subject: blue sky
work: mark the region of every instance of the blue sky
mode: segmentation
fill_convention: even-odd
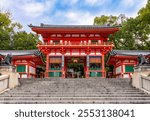
[[[120,14],[124,14],[128,17],[135,17],[137,14],[138,10],[144,6],[147,2],[147,0],[0,0],[0,10],[5,11],[3,10],[7,10],[12,13],[13,21],[20,22],[23,26],[26,31],[30,32],[30,28],[26,25],[28,25],[32,23],[34,25],[39,25],[40,23],[51,24],[85,24],[83,25],[88,24],[88,25],[93,24],[93,20],[95,16],[108,15],[114,15],[118,16]]]

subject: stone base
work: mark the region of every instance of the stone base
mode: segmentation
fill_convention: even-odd
[[[16,67],[14,66],[0,66],[0,71],[2,75],[8,75],[9,77],[9,84],[8,85],[10,86],[7,86],[11,89],[14,88],[19,85],[18,76],[18,74],[16,72]]]
[[[142,85],[141,80],[141,75],[146,76],[148,76],[150,73],[150,66],[148,65],[144,65],[142,66],[138,66],[134,67],[134,72],[132,76],[132,86],[140,89]]]
[[[16,71],[16,67],[14,66],[0,66],[0,70],[1,74],[3,72],[11,72],[15,73]]]

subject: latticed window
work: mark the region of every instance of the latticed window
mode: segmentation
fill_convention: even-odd
[[[92,40],[91,43],[93,44],[97,44],[98,42],[98,40]]]
[[[52,42],[56,45],[59,45],[60,44],[60,40],[55,40]]]
[[[50,65],[49,63],[49,69],[52,70],[61,70],[62,57],[58,56],[60,57],[50,57],[49,61]]]
[[[17,68],[17,72],[26,72],[26,66],[24,65],[18,65]]]
[[[134,65],[126,65],[125,68],[125,72],[133,72],[134,71],[133,66]]]
[[[91,56],[93,57],[90,57],[89,61],[90,65],[88,66],[90,66],[90,70],[101,70],[101,64],[102,66],[101,61],[102,63],[101,57]]]
[[[62,72],[49,72],[49,77],[61,77],[62,76]]]
[[[102,73],[100,72],[90,72],[90,75],[88,76],[93,77],[102,77]]]

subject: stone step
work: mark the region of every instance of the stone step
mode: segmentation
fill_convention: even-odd
[[[44,78],[46,79],[21,79],[21,83],[22,85],[16,88],[4,93],[0,95],[0,103],[17,104],[34,104],[38,103],[39,104],[60,103],[64,104],[73,103],[85,103],[112,104],[124,103],[131,104],[129,103],[135,104],[142,103],[146,104],[146,103],[150,104],[150,95],[146,94],[143,92],[136,89],[129,85],[130,80],[128,79],[109,79],[99,78],[79,79],[72,79],[52,78],[48,79]]]
[[[46,91],[19,91],[21,92],[17,91],[19,92],[13,91],[12,92],[10,91],[8,92],[6,92],[0,95],[1,97],[1,95],[14,94],[21,94],[19,95],[26,94],[31,94],[29,95],[36,94],[53,94],[54,93],[63,94],[61,93],[66,94],[146,94],[143,92],[137,91],[127,92],[129,91],[125,92],[126,91],[119,92],[115,92],[117,91],[114,92],[110,91],[104,92],[106,91],[100,92],[93,92],[95,91],[91,92],[82,92],[78,91],[80,92],[76,91],[77,92],[73,91],[68,92],[62,91],[63,92],[53,91],[48,91],[50,92]]]
[[[83,87],[87,88],[85,87],[93,87],[106,88],[106,87],[113,88],[119,88],[117,89],[126,88],[133,88],[128,85],[120,86],[122,85],[116,85],[118,86],[114,85],[115,86],[111,85],[112,86],[108,85],[101,85],[103,84],[99,85],[100,84],[94,85],[81,84],[79,85],[73,85],[61,84],[55,85],[51,84],[53,85],[47,84],[48,85],[44,84],[46,85],[40,85],[42,84],[38,85],[32,84],[34,88],[38,88],[41,87],[42,88],[44,86],[49,87],[53,87],[51,88],[56,87],[61,88],[62,86],[65,87],[81,87],[79,88]],[[26,87],[31,88],[31,86],[29,85],[23,85]]]
[[[61,102],[63,101],[57,101],[53,100],[55,101],[39,101],[41,102],[37,101],[26,101],[28,102],[21,101],[14,101],[6,102],[0,101],[0,104],[150,104],[150,101],[144,101],[146,100],[142,101],[144,100],[138,101],[127,101],[129,100],[123,101],[95,101],[91,100],[85,101],[79,100],[81,101],[68,101],[70,100],[65,101]]]
[[[130,85],[120,85],[122,84],[118,85],[114,84],[115,85],[111,84],[89,84],[85,83],[81,84],[64,84],[66,83],[62,84],[61,83],[57,84],[52,84],[48,83],[47,82],[47,86],[52,86],[50,87],[57,86],[67,86],[65,87],[70,86],[77,86],[82,87],[82,86],[86,87],[90,86],[91,87],[95,86],[102,87],[108,87],[109,86],[111,88],[120,88],[118,86],[124,87],[124,88],[128,87],[129,88],[128,86]],[[41,82],[39,86],[39,84],[33,84],[35,83],[31,84],[34,85],[36,87],[42,87],[44,85],[46,85],[46,84],[41,84]],[[23,85],[31,87],[30,84],[25,84]]]
[[[32,87],[30,86],[25,86],[16,88],[16,89],[20,89],[24,88],[25,89],[29,89],[40,88],[44,89],[50,88],[48,89],[55,88],[73,88],[71,87],[76,88],[83,88],[81,89],[86,88],[100,89],[108,89],[106,88],[111,89],[119,89],[117,90],[122,89],[122,90],[125,89],[134,89],[134,88],[129,86],[123,87],[118,87],[104,86],[100,85],[99,87],[99,85],[95,86],[83,86],[85,87],[81,86],[73,85],[73,86],[59,85],[58,86],[52,85],[46,85],[45,84],[45,88],[43,87],[44,85],[42,86],[37,86],[33,85]]]
[[[117,90],[105,89],[101,90],[91,89],[51,89],[53,90],[49,89],[50,90],[46,89],[48,90],[44,89],[46,90],[39,89],[36,91],[36,89],[34,90],[35,89],[30,90],[32,89],[23,89],[25,90],[21,89],[23,90],[12,90],[12,92],[54,92],[58,91],[56,92],[90,92],[88,93],[93,92],[93,93],[96,92],[111,92],[109,91],[114,92],[140,92],[137,90],[126,90],[128,89],[124,90]]]
[[[14,97],[72,97],[70,96],[75,97],[86,97],[84,96],[89,97],[94,97],[92,96],[97,97],[134,97],[132,98],[137,97],[150,97],[150,95],[138,94],[83,94],[85,93],[81,94],[72,94],[64,93],[60,94],[58,93],[54,93],[52,94],[21,94],[23,95],[17,94],[12,94],[4,95],[0,96],[0,99],[7,97],[11,98]]]
[[[23,101],[30,100],[39,100],[37,101],[46,100],[149,100],[150,102],[150,97],[44,97],[46,98],[42,97],[33,97],[35,98],[31,97],[12,97],[14,98],[8,97],[3,97],[5,98],[0,98],[0,100],[8,101],[13,100],[25,100]]]
[[[28,101],[20,100],[14,100],[4,101],[0,100],[0,103],[5,104],[150,104],[150,100],[39,100],[41,101],[37,100],[26,100]]]
[[[66,101],[62,100],[64,101],[58,100],[44,101],[45,100],[41,101],[32,100],[26,101],[14,100],[12,101],[6,101],[8,102],[4,101],[0,101],[1,104],[150,104],[150,100],[125,100],[119,101],[113,100],[115,101],[111,100],[106,100],[108,101],[100,100],[72,100],[74,101],[70,100],[64,100]]]
[[[47,82],[43,83],[41,81],[41,83],[39,82],[37,83],[30,83],[35,86],[41,86],[42,88],[43,85],[52,86],[59,86],[59,85],[63,86],[61,85],[66,86],[98,86],[96,85],[100,86],[105,86],[116,87],[120,86],[125,87],[130,85],[128,84],[112,84],[110,83],[106,84],[102,83],[102,84],[98,82],[97,81],[97,85],[95,81],[95,85],[94,83],[93,85],[94,82],[92,83],[87,84],[89,83],[48,83],[50,82],[46,83]],[[22,84],[26,86],[32,86],[29,84]],[[40,85],[38,84],[40,83]]]
[[[84,83],[89,84],[93,84],[93,82],[96,82],[100,84],[120,84],[118,85],[126,84],[126,85],[130,84],[126,82],[119,81],[121,82],[115,82],[111,81],[107,82],[109,81],[106,82],[102,81],[56,81],[58,82],[52,81],[42,81],[41,83],[45,84],[43,83],[55,84],[59,84],[57,83],[62,84],[80,84],[78,83],[82,84],[86,84]],[[33,83],[36,84],[40,82],[41,81],[33,81],[29,82],[21,82],[21,84],[29,84]],[[121,83],[122,82],[122,84],[121,84]]]
[[[58,88],[56,87],[56,88],[47,88],[45,87],[45,88],[26,88],[24,89],[22,88],[22,89],[18,89],[18,90],[36,90],[36,89],[39,89],[39,90],[42,89],[42,90],[48,90],[49,91],[49,90],[55,90],[58,89],[58,90],[66,90],[66,89],[72,89],[72,90],[90,90],[93,89],[94,90],[104,91],[104,90],[112,90],[113,91],[113,90],[117,90],[117,91],[123,91],[123,90],[134,90],[134,89],[128,89],[128,88],[126,89],[125,87],[124,89],[120,89],[120,88],[117,89],[117,88],[115,88],[113,89],[113,88],[94,88],[95,87],[91,88],[89,87],[89,88],[84,88],[84,87],[81,87],[81,88],[78,87],[78,88],[75,88],[75,87],[68,87],[68,88],[65,88],[65,87],[64,88],[63,87],[62,88]],[[16,90],[17,90],[17,89]]]
[[[17,92],[19,91],[6,92],[2,94],[11,93],[11,94],[16,93],[23,93],[21,94],[26,93],[50,93],[48,92],[54,93],[58,92],[59,93],[67,93],[65,92],[70,93],[80,93],[80,92],[84,94],[85,93],[96,93],[94,94],[98,93],[96,94],[100,93],[105,94],[103,93],[107,94],[112,93],[112,94],[116,93],[121,94],[127,94],[134,93],[134,94],[138,93],[142,93],[144,92],[132,91],[118,91],[120,92],[114,91],[95,91],[97,92],[93,91],[79,91],[69,90],[71,91],[65,90],[60,91],[55,90],[51,91],[47,92],[49,91],[23,91]]]
[[[60,80],[71,80],[72,82],[72,80],[76,81],[81,80],[113,80],[118,81],[119,80],[125,80],[123,81],[128,80],[126,81],[130,80],[126,78],[117,78],[118,79],[116,80],[117,79],[115,78],[94,78],[96,77],[88,78],[63,78],[55,77],[53,78],[41,78],[43,79],[39,78],[22,78],[21,81],[28,81],[32,80],[30,81],[34,80],[38,81],[45,80],[55,81]]]

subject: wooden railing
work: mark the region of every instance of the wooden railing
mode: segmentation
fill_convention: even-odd
[[[60,46],[108,46],[106,45],[111,46],[113,45],[113,42],[109,42],[95,43],[80,43],[76,42],[75,44],[75,42],[73,43],[67,42],[69,43],[61,43],[63,44],[59,43],[38,43],[38,45],[44,45],[57,46],[55,45]]]
[[[149,92],[150,94],[150,77],[142,76],[141,77],[141,85],[142,89],[143,89]]]

